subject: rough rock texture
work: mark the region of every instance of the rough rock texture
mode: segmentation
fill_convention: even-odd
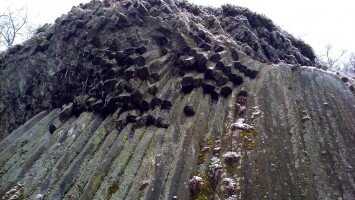
[[[270,20],[242,8],[226,6],[220,9],[199,8],[185,2],[150,0],[146,1],[96,1],[73,8],[69,14],[57,19],[54,25],[42,27],[34,38],[0,55],[0,134],[0,196],[6,198],[16,194],[18,198],[39,199],[277,199],[355,199],[354,171],[355,163],[355,96],[346,84],[337,76],[312,67],[300,67],[312,65],[314,56],[310,47],[278,29]]]
[[[170,76],[184,76],[184,74],[195,77],[193,85],[187,79],[182,90],[188,91],[200,86],[203,79],[212,79],[221,87],[230,81],[239,86],[244,76],[255,78],[257,71],[253,68],[248,69],[237,61],[243,51],[253,58],[265,62],[277,63],[281,61],[306,65],[312,65],[313,53],[310,47],[280,30],[268,19],[244,9],[225,6],[221,9],[199,8],[184,2],[152,0],[139,3],[132,1],[96,1],[74,8],[67,14],[57,19],[55,25],[46,25],[38,30],[36,36],[21,45],[17,45],[0,55],[0,96],[0,139],[41,111],[54,109],[74,101],[73,111],[77,115],[84,111],[96,110],[107,114],[123,100],[131,99],[133,90],[141,85],[137,95],[134,95],[133,107],[137,107],[141,100],[152,100],[145,96],[148,87],[154,87],[152,96],[166,98],[153,93],[161,89]],[[207,91],[215,95],[220,92],[208,87],[210,83],[206,83]],[[224,87],[222,95],[227,95],[229,90]],[[133,105],[127,105],[123,102],[123,106],[130,110]],[[143,110],[149,109],[143,104]],[[233,68],[241,70],[236,72]]]

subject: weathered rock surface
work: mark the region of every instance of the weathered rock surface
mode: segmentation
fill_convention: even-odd
[[[245,57],[243,50],[249,47],[246,53],[253,58],[263,62],[274,62],[298,63],[302,65],[312,65],[314,56],[309,46],[278,29],[270,20],[245,9],[225,6],[221,9],[200,8],[181,1],[155,1],[96,1],[75,7],[67,14],[57,19],[55,25],[46,25],[37,31],[36,36],[21,45],[17,45],[0,55],[0,97],[0,139],[2,139],[19,126],[41,111],[54,109],[73,102],[73,112],[77,115],[84,111],[102,111],[121,106],[119,95],[127,93],[131,94],[130,89],[143,81],[148,83],[148,87],[152,84],[164,85],[164,76],[174,76],[186,73],[199,76],[216,82],[220,88],[230,81],[237,85],[241,84],[243,76],[256,78],[257,70],[240,65],[239,58]],[[191,85],[184,85],[183,91],[191,91]],[[215,96],[221,92],[217,91],[208,91]],[[126,108],[138,107],[123,103]],[[223,88],[223,95],[229,93]],[[137,102],[144,100],[144,94]],[[132,78],[135,85],[131,86]],[[195,84],[194,88],[200,86]]]
[[[341,78],[312,67],[300,67],[313,65],[314,54],[309,46],[276,28],[270,20],[244,9],[225,6],[221,9],[201,8],[179,1],[148,0],[144,1],[95,1],[72,9],[70,13],[57,19],[55,25],[47,26],[25,44],[14,47],[0,55],[0,197],[7,198],[16,194],[18,198],[39,199],[258,199],[355,199],[354,171],[355,163],[355,96]]]

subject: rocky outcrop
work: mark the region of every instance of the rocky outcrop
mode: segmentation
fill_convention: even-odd
[[[78,116],[70,116],[51,134],[46,126],[52,121],[57,122],[65,109],[56,109],[51,112],[42,112],[15,131],[1,142],[0,187],[1,196],[19,183],[23,185],[22,195],[31,199],[42,195],[47,199],[171,199],[175,196],[179,199],[219,198],[252,199],[264,198],[275,199],[354,199],[353,169],[354,165],[354,111],[355,97],[339,79],[316,69],[283,65],[268,65],[246,58],[240,62],[248,66],[257,66],[260,70],[256,79],[245,78],[242,86],[235,88],[227,98],[221,97],[213,99],[211,94],[205,94],[202,87],[194,89],[188,94],[175,90],[176,98],[169,110],[162,109],[142,115],[153,125],[138,126],[141,117],[138,110],[131,111],[120,108],[106,118],[92,112],[84,112]],[[165,87],[170,89],[178,80],[169,80]],[[167,121],[166,127],[162,128],[156,124]],[[192,177],[200,177],[201,184]],[[186,112],[188,106],[194,113]]]
[[[220,9],[200,8],[184,2],[151,0],[147,1],[96,1],[73,8],[69,14],[57,19],[54,25],[45,27],[32,39],[1,54],[0,108],[2,139],[0,143],[0,196],[7,198],[15,193],[18,197],[32,199],[247,199],[355,199],[354,167],[355,97],[346,84],[337,76],[310,66],[314,58],[311,48],[307,45],[280,30],[268,19],[242,8],[226,6]]]
[[[109,115],[116,107],[137,108],[148,111],[147,102],[154,99],[158,102],[166,100],[158,98],[171,98],[167,101],[174,101],[174,96],[166,97],[155,94],[156,90],[160,90],[170,76],[183,77],[183,91],[202,86],[205,91],[213,94],[214,98],[219,95],[219,89],[223,89],[222,95],[227,95],[231,87],[230,82],[237,86],[243,82],[243,77],[255,78],[257,70],[240,65],[239,58],[244,56],[244,52],[251,57],[263,62],[276,63],[282,62],[311,65],[314,58],[311,48],[289,35],[285,34],[264,17],[253,13],[243,8],[225,6],[221,9],[199,8],[185,2],[161,1],[136,1],[95,1],[72,9],[68,14],[57,19],[55,25],[46,25],[38,30],[36,36],[21,45],[17,45],[0,55],[0,98],[0,138],[3,138],[16,128],[41,111],[57,108],[73,102],[73,112],[77,115],[84,111],[96,111]],[[194,87],[188,77],[195,76]],[[214,80],[218,88],[211,88]],[[146,97],[149,88],[153,93]],[[173,102],[163,104],[170,106]],[[134,101],[125,101],[133,98]]]

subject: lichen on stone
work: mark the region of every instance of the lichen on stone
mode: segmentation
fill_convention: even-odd
[[[114,193],[115,194],[119,189],[119,183],[118,181],[114,181],[107,189],[107,199],[110,199]]]
[[[203,173],[197,173],[197,175],[193,176],[191,180],[189,182],[189,186],[191,195],[191,199],[196,200],[202,200],[209,199],[209,196],[212,195],[213,191],[210,183],[209,178],[205,172],[201,172]]]

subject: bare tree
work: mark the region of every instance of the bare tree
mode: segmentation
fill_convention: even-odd
[[[22,35],[26,34],[24,30],[22,29],[25,29],[28,22],[27,9],[21,9],[14,11],[8,8],[6,12],[0,14],[0,47],[2,46],[9,47],[14,44],[17,38],[22,36]]]
[[[340,61],[342,57],[346,54],[347,50],[342,50],[338,55],[334,56],[333,52],[333,48],[332,46],[328,44],[325,48],[325,54],[320,57],[319,60],[322,64],[326,66],[326,68],[336,70],[340,70],[342,64]]]
[[[351,53],[350,57],[349,55],[349,60],[344,64],[343,71],[353,76],[355,76],[355,53]]]

